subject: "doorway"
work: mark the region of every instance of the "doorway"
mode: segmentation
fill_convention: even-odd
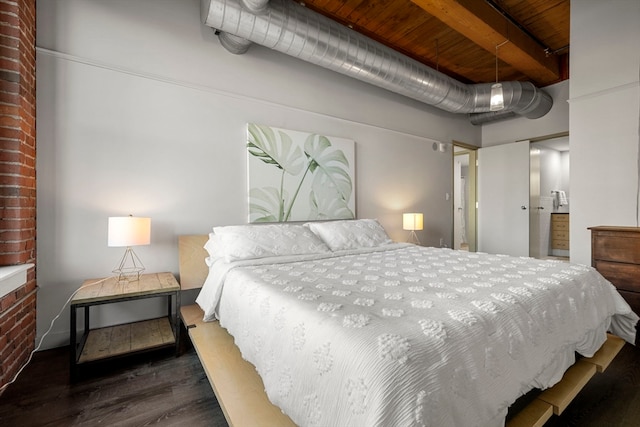
[[[453,249],[475,252],[477,248],[476,213],[477,208],[476,197],[476,182],[477,178],[476,171],[477,164],[476,159],[476,147],[474,147],[454,141],[453,146],[453,169],[454,177],[453,182],[454,186],[453,193]]]
[[[563,134],[490,146],[478,150],[478,250],[485,252],[539,258],[558,257],[567,258],[569,254],[569,140],[568,132]],[[553,223],[556,219],[560,222],[555,229]]]
[[[537,258],[554,258],[568,260],[570,253],[569,228],[570,220],[570,161],[569,138],[568,134],[555,137],[532,140],[530,148],[531,169],[530,218],[530,256]]]

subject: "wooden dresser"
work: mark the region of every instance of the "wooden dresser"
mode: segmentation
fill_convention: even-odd
[[[614,285],[636,313],[640,313],[640,227],[597,226],[599,227],[590,227],[592,238],[592,266]]]

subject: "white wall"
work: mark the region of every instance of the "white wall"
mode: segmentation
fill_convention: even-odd
[[[222,49],[212,30],[201,25],[198,0],[52,0],[37,3],[38,241],[38,336],[42,335],[66,299],[84,279],[108,276],[124,250],[106,247],[107,217],[131,214],[152,217],[152,245],[136,248],[148,271],[170,271],[177,274],[177,235],[208,232],[213,225],[239,224],[247,221],[245,129],[247,121],[353,139],[356,143],[356,187],[357,217],[378,217],[393,239],[406,240],[406,234],[401,228],[401,212],[416,211],[425,213],[425,229],[419,237],[424,244],[438,245],[441,237],[449,246],[452,232],[452,201],[444,198],[452,187],[451,149],[444,153],[432,150],[432,142],[457,140],[479,145],[481,128],[472,126],[464,115],[456,116],[254,45],[246,55],[234,56]],[[103,307],[95,312],[96,324],[135,320],[159,314],[163,303],[150,301]],[[43,347],[52,347],[68,343],[68,309],[64,310]]]
[[[640,87],[639,83],[640,57],[638,49],[640,42],[640,3],[636,0],[618,0],[607,2],[592,0],[573,0],[571,4],[570,136],[571,140],[571,217],[570,232],[572,261],[590,265],[591,250],[589,226],[603,225],[638,226],[638,160],[640,141],[638,130],[640,126]]]

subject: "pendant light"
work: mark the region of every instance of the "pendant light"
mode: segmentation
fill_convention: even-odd
[[[504,109],[504,96],[503,91],[502,84],[498,82],[498,48],[506,43],[510,40],[507,40],[500,45],[496,45],[495,59],[496,81],[491,87],[490,96],[490,111],[499,111]]]

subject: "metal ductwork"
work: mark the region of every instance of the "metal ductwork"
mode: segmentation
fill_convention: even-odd
[[[289,0],[201,0],[201,17],[204,24],[217,30],[222,45],[232,53],[241,54],[247,51],[252,42],[425,103],[449,112],[469,114],[472,124],[480,124],[512,117],[518,115],[533,119],[541,117],[551,109],[553,102],[549,95],[528,82],[502,82],[505,108],[500,111],[490,111],[490,92],[492,83],[465,84],[401,54],[342,25]]]

